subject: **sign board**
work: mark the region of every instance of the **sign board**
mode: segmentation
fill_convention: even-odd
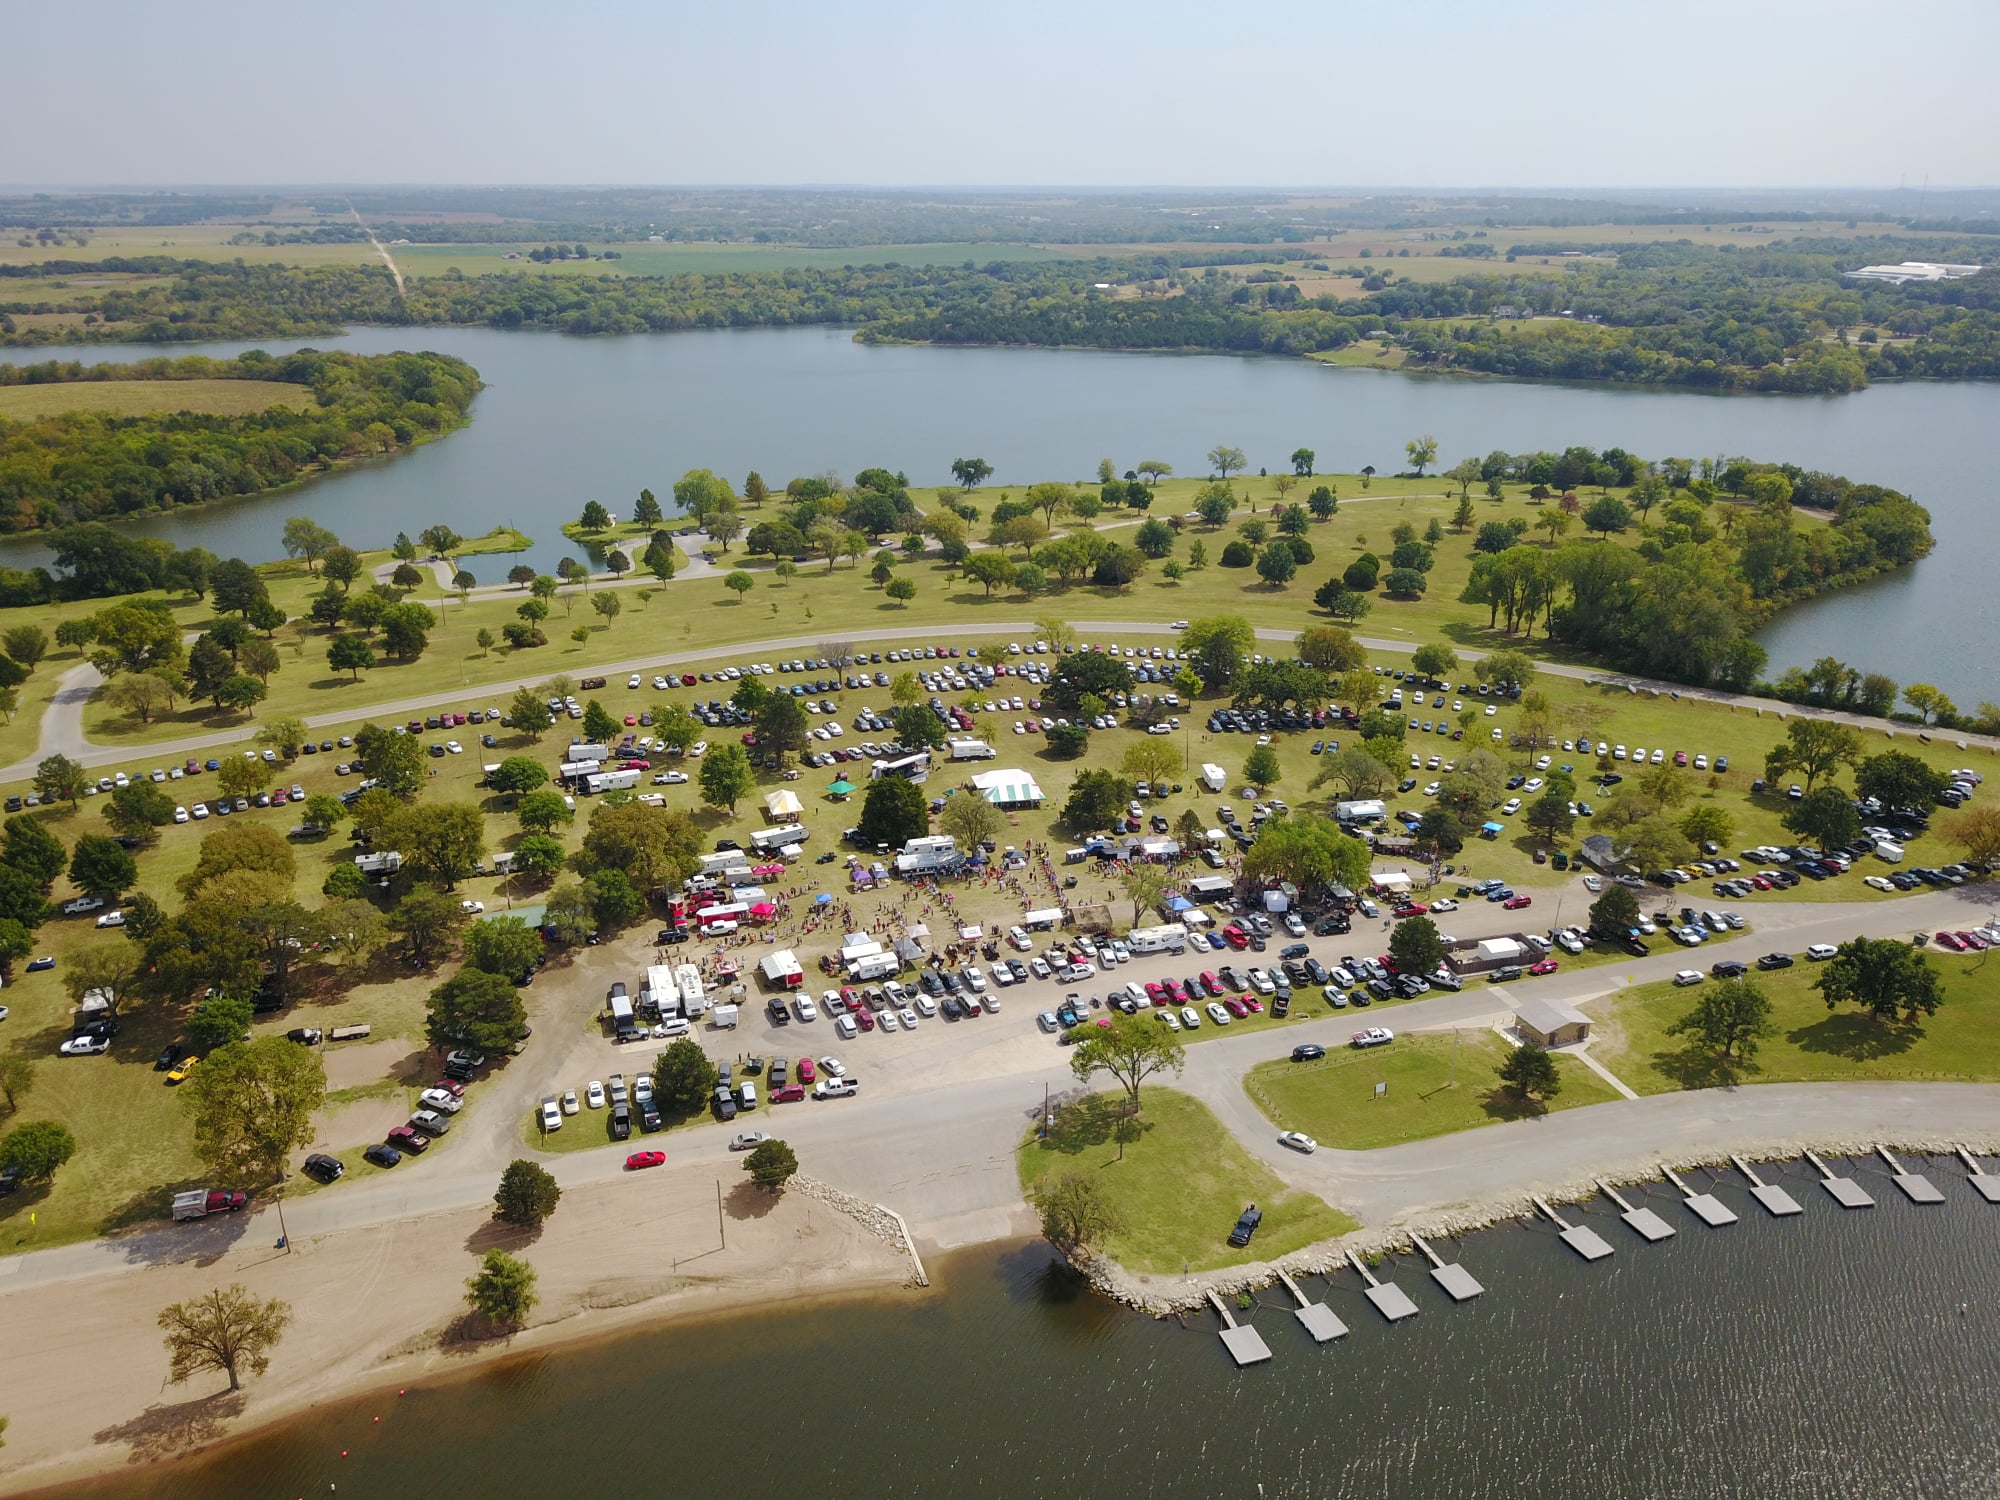
[[[1374,1087],[1374,1093],[1376,1097],[1382,1097],[1386,1095],[1387,1085],[1385,1081],[1378,1081]]]

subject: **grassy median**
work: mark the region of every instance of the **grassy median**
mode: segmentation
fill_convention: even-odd
[[[1511,1120],[1536,1118],[1551,1111],[1609,1102],[1621,1096],[1574,1057],[1556,1056],[1563,1090],[1545,1104],[1526,1100],[1499,1085],[1496,1070],[1510,1048],[1489,1029],[1401,1036],[1388,1046],[1362,1051],[1341,1049],[1321,1060],[1299,1063],[1284,1059],[1257,1064],[1245,1078],[1245,1091],[1278,1129],[1303,1131],[1328,1147],[1353,1150],[1375,1149]]]
[[[1288,1191],[1269,1167],[1251,1157],[1203,1104],[1177,1091],[1150,1085],[1142,1090],[1142,1110],[1125,1131],[1124,1094],[1095,1094],[1063,1107],[1047,1140],[1031,1132],[1019,1151],[1019,1168],[1025,1190],[1054,1174],[1078,1169],[1095,1172],[1125,1223],[1101,1248],[1130,1271],[1164,1275],[1266,1260],[1354,1229],[1355,1222],[1311,1193]],[[1239,1213],[1253,1201],[1265,1215],[1252,1246],[1233,1250],[1225,1241]]]

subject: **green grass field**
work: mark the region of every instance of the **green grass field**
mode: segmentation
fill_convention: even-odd
[[[1284,1059],[1257,1064],[1245,1078],[1245,1091],[1278,1129],[1303,1131],[1328,1147],[1352,1150],[1371,1149],[1618,1099],[1616,1091],[1582,1062],[1557,1054],[1562,1089],[1546,1106],[1523,1100],[1497,1082],[1496,1070],[1509,1048],[1488,1029],[1398,1036],[1390,1045],[1363,1051],[1343,1049],[1320,1061],[1297,1063]],[[1376,1095],[1377,1083],[1387,1084],[1386,1093]]]
[[[0,420],[25,421],[60,413],[86,412],[117,416],[186,412],[229,416],[249,414],[280,406],[303,412],[316,406],[312,391],[303,386],[278,382],[219,379],[87,381],[0,387]]]
[[[1100,1247],[1130,1271],[1162,1275],[1268,1260],[1357,1228],[1353,1220],[1310,1193],[1288,1191],[1270,1168],[1250,1156],[1202,1103],[1176,1091],[1150,1085],[1142,1091],[1142,1110],[1122,1147],[1117,1138],[1124,1095],[1094,1094],[1058,1112],[1057,1126],[1045,1142],[1031,1132],[1018,1151],[1024,1190],[1058,1173],[1077,1169],[1096,1173],[1125,1224]],[[1226,1244],[1227,1234],[1246,1204],[1254,1202],[1263,1210],[1264,1219],[1251,1246],[1237,1251]]]
[[[1638,1093],[1662,1093],[1735,1081],[1747,1083],[1874,1080],[1989,1081],[2000,1079],[2000,973],[1985,955],[1954,955],[1935,949],[1932,957],[1943,975],[1946,999],[1937,1014],[1911,1027],[1880,1025],[1853,1008],[1829,1010],[1814,986],[1818,967],[1801,960],[1794,968],[1751,975],[1772,1003],[1776,1034],[1764,1042],[1750,1066],[1726,1070],[1681,1038],[1668,1035],[1665,1027],[1694,1008],[1701,990],[1656,983],[1622,991],[1601,1014],[1592,1053]]]

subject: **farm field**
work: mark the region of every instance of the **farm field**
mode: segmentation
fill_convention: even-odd
[[[59,413],[86,412],[117,416],[183,412],[230,416],[266,410],[279,405],[303,412],[317,405],[312,391],[305,386],[272,381],[204,380],[152,380],[86,381],[0,386],[0,421],[27,421]]]

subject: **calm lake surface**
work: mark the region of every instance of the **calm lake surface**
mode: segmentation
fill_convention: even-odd
[[[1843,1213],[1798,1164],[1777,1173],[1806,1211],[1788,1222],[1768,1219],[1732,1173],[1716,1189],[1743,1222],[1707,1231],[1660,1185],[1647,1198],[1680,1233],[1649,1247],[1617,1221],[1606,1201],[1577,1211],[1616,1247],[1611,1260],[1586,1267],[1544,1225],[1468,1236],[1456,1252],[1487,1294],[1453,1307],[1412,1259],[1384,1270],[1419,1302],[1421,1316],[1391,1328],[1362,1300],[1355,1275],[1305,1279],[1353,1330],[1337,1345],[1314,1347],[1275,1288],[1254,1314],[1275,1358],[1246,1372],[1229,1365],[1208,1316],[1154,1323],[1078,1293],[1038,1247],[994,1247],[944,1260],[937,1296],[810,1306],[670,1327],[393,1394],[330,1406],[207,1461],[124,1475],[66,1492],[163,1500],[257,1500],[337,1492],[345,1500],[455,1494],[525,1500],[619,1494],[763,1495],[797,1484],[828,1496],[1160,1497],[1687,1497],[1943,1497],[1993,1494],[2000,1475],[2000,1211],[1969,1192],[1953,1159],[1924,1165],[1949,1201],[1931,1209],[1906,1204],[1876,1163],[1855,1168],[1880,1207]]]
[[[1441,440],[1441,466],[1487,450],[1621,446],[1646,456],[1740,455],[1790,461],[1904,489],[1932,511],[1939,548],[1915,570],[1790,612],[1763,634],[1775,670],[1828,653],[1903,681],[1933,681],[1967,704],[1995,696],[1991,656],[2000,634],[2000,524],[1995,524],[1991,434],[2000,430],[2000,384],[1885,384],[1848,397],[1721,396],[1421,377],[1335,369],[1297,360],[1008,349],[874,348],[837,329],[737,330],[587,340],[491,329],[361,329],[323,344],[367,352],[429,348],[469,359],[487,380],[469,428],[422,450],[285,493],[142,520],[137,529],[232,556],[277,557],[284,518],[308,512],[357,545],[384,545],[398,532],[441,521],[470,536],[510,522],[538,540],[527,560],[546,570],[571,547],[557,529],[593,497],[624,516],[642,486],[664,497],[686,469],[707,466],[739,483],[753,467],[775,485],[796,474],[886,466],[925,486],[949,482],[953,457],[983,455],[1005,483],[1091,475],[1106,454],[1123,467],[1156,456],[1196,474],[1216,442],[1243,447],[1253,467],[1283,468],[1295,446],[1314,447],[1325,470],[1399,469],[1404,440],[1427,432]],[[311,340],[249,344],[0,350],[0,360],[127,360],[154,355],[302,348]],[[32,543],[0,544],[0,560],[15,565],[42,555]],[[496,579],[518,558],[471,559],[474,573]]]

